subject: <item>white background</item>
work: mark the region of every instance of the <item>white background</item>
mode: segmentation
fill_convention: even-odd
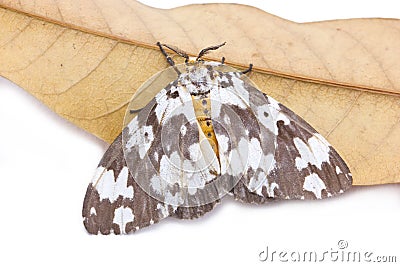
[[[139,266],[143,265],[162,266],[215,266],[219,265],[248,266],[268,266],[271,262],[259,262],[258,254],[268,246],[270,250],[285,251],[326,251],[337,250],[337,242],[342,239],[349,243],[348,251],[371,251],[378,255],[396,255],[399,263],[400,185],[389,185],[354,188],[337,198],[321,201],[302,202],[294,201],[261,206],[243,205],[227,199],[211,213],[194,221],[182,221],[169,218],[156,225],[127,236],[89,236],[82,225],[81,208],[86,188],[99,161],[108,145],[61,118],[23,90],[4,79],[0,79],[0,206],[1,218],[0,223],[1,235],[0,266],[52,266],[74,266],[86,264],[92,266]],[[395,1],[294,1],[236,1],[254,5],[281,17],[299,22],[352,17],[389,17],[400,18],[400,10]],[[152,5],[165,8],[195,1],[171,1],[167,4],[160,1],[141,1]],[[290,263],[281,263],[284,267]],[[294,266],[303,266],[297,262]],[[385,264],[392,267],[397,264]]]

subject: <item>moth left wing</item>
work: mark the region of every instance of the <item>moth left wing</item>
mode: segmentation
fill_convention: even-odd
[[[178,182],[183,178],[194,183],[194,187],[209,181],[207,179],[201,180],[206,176],[211,177],[207,169],[196,172],[197,176],[190,172],[190,176],[184,176],[180,170],[181,164],[186,164],[194,170],[199,170],[199,164],[192,164],[191,158],[197,156],[198,144],[198,129],[195,121],[191,123],[188,121],[186,109],[190,109],[189,102],[183,99],[189,95],[172,83],[168,87],[162,90],[150,103],[146,105],[115,140],[104,155],[97,169],[96,175],[88,187],[85,198],[82,213],[86,229],[92,234],[129,233],[158,222],[163,219],[170,216],[182,219],[191,219],[199,217],[211,210],[220,201],[217,196],[208,201],[201,201],[204,199],[209,200],[208,196],[194,192],[191,199],[197,205],[183,206],[182,191]],[[186,153],[181,153],[181,148]]]
[[[211,211],[218,201],[194,207],[175,207],[159,201],[147,194],[135,181],[129,171],[124,157],[122,135],[119,135],[110,146],[100,162],[95,175],[92,181],[88,186],[83,206],[82,213],[84,225],[88,232],[92,234],[123,234],[135,232],[139,229],[152,225],[169,216],[181,219],[192,219],[200,217],[209,211]]]
[[[96,173],[86,192],[82,213],[85,227],[90,234],[106,234],[113,233],[117,234],[134,232],[138,229],[160,221],[170,215],[172,211],[168,206],[165,206],[149,196],[140,188],[131,175],[126,164],[122,147],[122,137],[120,134],[112,144],[104,155],[97,168]]]

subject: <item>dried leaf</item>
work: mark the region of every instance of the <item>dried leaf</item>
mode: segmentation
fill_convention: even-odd
[[[298,24],[271,15],[252,7],[230,4],[214,4],[190,6],[169,10],[154,9],[132,0],[82,0],[79,5],[69,0],[12,1],[0,0],[0,74],[24,88],[56,112],[79,126],[109,142],[120,132],[125,108],[136,89],[153,74],[167,66],[164,59],[153,44],[158,41],[177,45],[184,50],[194,53],[206,46],[226,41],[228,45],[210,55],[211,59],[219,59],[223,54],[231,65],[245,68],[251,61],[256,67],[251,77],[262,90],[286,105],[308,121],[330,141],[348,163],[354,175],[354,183],[360,185],[400,182],[400,165],[398,161],[400,150],[400,21],[392,19],[359,19]]]

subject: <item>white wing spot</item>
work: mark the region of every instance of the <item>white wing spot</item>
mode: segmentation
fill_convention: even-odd
[[[247,107],[246,103],[244,102],[242,98],[233,92],[230,91],[226,89],[224,90],[219,90],[220,100],[222,104],[236,105],[237,106],[242,109],[246,109]]]
[[[264,186],[267,190],[268,197],[274,198],[275,194],[274,190],[277,188],[278,189],[279,189],[279,185],[277,183],[273,182],[270,184],[269,184],[268,180],[265,176],[261,177],[261,173],[259,175],[259,180],[261,178],[263,183],[260,186],[259,184],[257,188],[255,191],[257,195],[264,197],[262,193],[262,190]]]
[[[192,102],[190,94],[185,87],[181,85],[177,87],[171,87],[170,92],[178,92],[179,97],[175,98],[168,98],[166,94],[168,92],[164,89],[155,97],[157,104],[155,108],[155,112],[159,123],[162,123],[161,120],[167,120],[173,115],[184,114],[189,122],[191,118],[194,118],[194,111],[192,107]]]
[[[158,120],[159,124],[161,122],[162,116],[166,109],[167,109],[168,103],[166,93],[167,91],[164,89],[162,89],[155,97],[157,104],[155,111],[156,112],[156,116]]]
[[[249,150],[248,144],[249,144],[246,138],[242,137],[239,142],[237,148],[234,149],[230,151],[229,156],[230,161],[228,166],[227,173],[233,176],[243,175],[243,174],[246,170],[248,166],[248,162],[247,162]]]
[[[160,162],[159,173],[159,177],[156,179],[159,179],[158,185],[160,186],[160,190],[164,190],[167,187],[168,183],[173,184],[177,182],[179,182],[180,172],[181,170],[177,167],[180,166],[181,159],[177,152],[175,151],[170,155],[169,159],[167,155],[162,155]]]
[[[269,105],[275,109],[275,110],[280,111],[279,102],[274,99],[274,98],[267,96],[268,100],[269,104],[270,103]]]
[[[270,187],[269,188],[267,192],[268,192],[269,197],[274,197],[274,192],[275,188],[279,189],[279,185],[277,183],[273,182],[272,182]]]
[[[343,173],[338,165],[337,167],[336,165],[336,174],[340,174]]]
[[[173,195],[172,196],[171,192],[167,191],[164,195],[164,201],[170,205],[177,206],[181,205],[183,202],[183,200],[179,193],[180,192],[178,192]]]
[[[189,146],[188,150],[189,150],[190,158],[193,162],[198,161],[201,156],[201,152],[200,145],[199,143],[193,143],[193,144]]]
[[[163,190],[166,186],[164,183],[166,183],[166,181],[162,181],[160,177],[156,175],[155,175],[150,179],[150,183],[151,187],[156,193],[161,194]]]
[[[296,166],[298,170],[300,170],[308,167],[308,163],[317,166],[320,170],[323,162],[329,162],[329,150],[330,152],[329,144],[325,141],[321,140],[318,136],[315,135],[309,138],[307,144],[297,137],[293,140],[296,147],[300,154],[300,156],[295,159]]]
[[[279,112],[277,116],[277,121],[281,121],[280,120],[284,122],[284,125],[288,125],[290,124],[290,120],[289,119],[283,112]]]
[[[254,170],[255,170],[259,167],[262,155],[263,154],[260,142],[259,141],[257,138],[252,138],[248,144],[248,165]]]
[[[95,186],[95,187],[99,194],[100,200],[109,199],[111,203],[115,201],[120,196],[127,198],[133,198],[134,194],[132,186],[127,186],[129,171],[125,165],[116,179],[115,178],[113,170],[109,170],[104,172],[101,178]]]
[[[243,81],[237,78],[232,78],[233,87],[221,88],[218,86],[214,86],[210,85],[211,91],[210,89],[211,107],[211,111],[217,118],[220,114],[221,105],[226,104],[235,105],[242,109],[246,109],[249,104],[249,94],[247,90],[243,87]],[[218,81],[219,85],[223,82],[228,82],[227,76],[222,76]]]
[[[165,204],[158,203],[157,205],[157,209],[159,212],[161,216],[161,218],[164,218],[169,216],[168,206]]]
[[[187,127],[184,125],[182,125],[180,129],[180,133],[183,135],[181,136],[185,136],[187,131]]]
[[[216,134],[216,136],[218,143],[218,147],[220,156],[228,152],[229,144],[229,138],[227,136],[220,134]]]
[[[121,206],[114,211],[114,214],[113,223],[118,224],[121,232],[122,233],[126,233],[125,228],[127,223],[135,221],[134,220],[134,215],[131,208],[127,207],[123,207]]]
[[[231,123],[230,119],[228,115],[225,115],[224,118],[224,122],[228,125],[232,124]]]
[[[324,183],[317,174],[313,173],[305,177],[305,179],[303,187],[304,190],[314,193],[314,195],[317,197],[315,198],[321,199],[322,194],[322,190],[326,189],[326,187]]]
[[[271,109],[276,107],[272,106],[265,104],[266,105],[258,106],[257,109],[257,118],[258,120],[263,126],[276,135],[278,134],[278,129],[275,122],[273,121],[276,121],[277,115],[279,111]],[[272,118],[266,117],[265,114],[269,114],[271,113]]]
[[[289,125],[290,124],[290,120],[286,115],[284,112],[282,112],[278,102],[274,99],[268,96],[268,100],[269,104],[258,108],[258,116],[259,118],[263,118],[265,120],[264,116],[261,114],[263,113],[265,109],[269,109],[270,112],[274,122],[273,127],[272,127],[268,125],[267,127],[273,132],[277,135],[278,133],[278,129],[276,126],[276,122],[281,120],[282,121],[283,121],[285,125]]]
[[[91,207],[90,210],[90,215],[97,215],[96,209],[93,207]]]
[[[143,159],[149,149],[151,145],[154,140],[154,136],[152,126],[144,126],[140,128],[135,130],[130,130],[129,136],[130,134],[130,136],[125,145],[126,149],[130,151],[132,147],[138,147],[139,153],[140,158]]]

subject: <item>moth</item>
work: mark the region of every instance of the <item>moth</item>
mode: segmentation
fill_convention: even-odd
[[[244,203],[262,204],[284,199],[320,199],[334,196],[344,192],[352,185],[352,176],[345,162],[330,144],[305,121],[283,105],[257,89],[246,76],[252,70],[252,64],[246,71],[238,71],[227,68],[222,57],[221,62],[204,61],[203,56],[212,50],[216,50],[226,43],[208,47],[200,51],[197,57],[191,57],[185,52],[173,46],[157,43],[159,49],[176,73],[176,78],[164,88],[133,118],[109,147],[99,164],[93,179],[87,188],[82,214],[85,227],[90,234],[127,234],[158,222],[165,218],[194,219],[202,216],[213,209],[227,194]],[[167,52],[169,50],[186,59],[184,64],[179,68]]]

